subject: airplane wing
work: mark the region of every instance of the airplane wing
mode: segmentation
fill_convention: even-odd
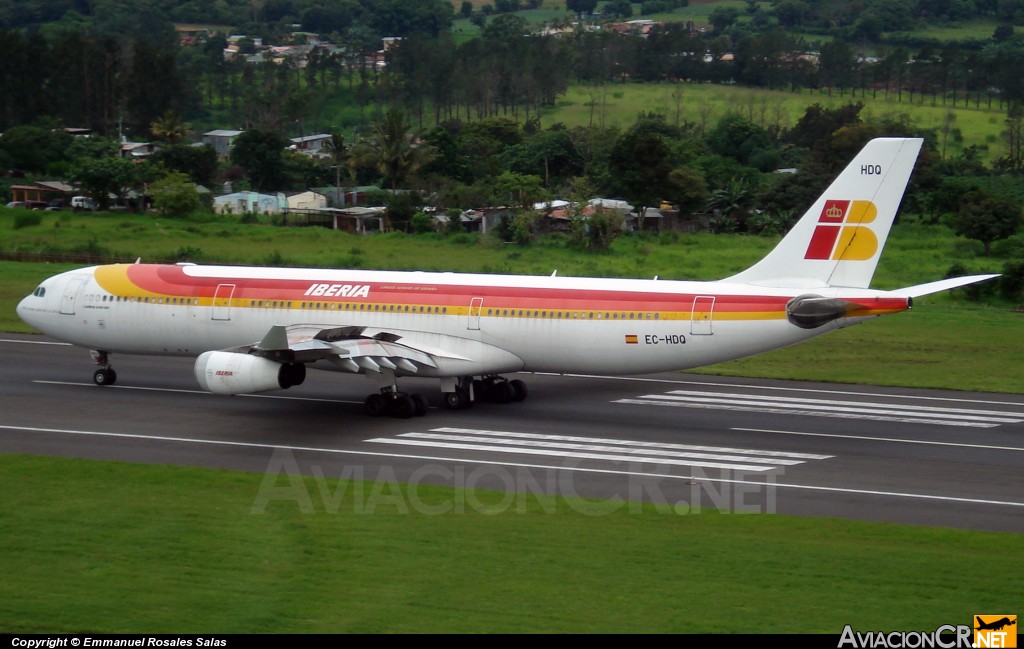
[[[283,363],[309,363],[324,359],[344,370],[356,373],[363,371],[397,370],[407,374],[416,374],[426,368],[437,369],[441,359],[471,362],[470,358],[443,350],[412,343],[399,334],[382,331],[372,331],[365,327],[352,326],[324,328],[313,325],[295,325],[287,327],[275,324],[259,343],[227,351],[251,354]]]
[[[259,342],[223,350],[205,352],[196,359],[195,374],[201,386],[208,391],[223,394],[244,394],[290,387],[304,382],[306,365],[322,360],[331,366],[324,368],[368,375],[393,382],[396,376],[416,376],[438,378],[495,374],[518,371],[525,365],[520,357],[502,348],[476,340],[444,334],[413,331],[389,331],[359,326],[328,327],[309,324],[287,326],[273,325]]]

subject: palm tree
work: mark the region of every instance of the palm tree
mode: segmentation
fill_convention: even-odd
[[[415,173],[434,158],[435,152],[431,146],[422,142],[402,111],[390,110],[380,120],[375,123],[369,136],[357,145],[355,155],[360,162],[374,166],[389,181],[392,191],[396,190],[400,181]]]
[[[707,204],[708,211],[712,213],[712,231],[727,232],[737,230],[741,232],[746,232],[746,221],[749,214],[749,206],[753,198],[753,194],[748,187],[745,180],[737,177],[732,177],[725,186],[712,191]]]
[[[336,172],[336,176],[335,193],[340,192],[340,186],[341,170],[343,166],[348,166],[351,162],[351,150],[345,143],[344,136],[338,133],[331,133],[331,139],[324,143],[324,148],[330,156],[332,164]]]
[[[178,141],[188,136],[192,131],[192,126],[189,122],[184,122],[178,114],[171,110],[167,110],[163,115],[152,122],[150,127],[153,135],[156,139],[166,141],[172,145]]]

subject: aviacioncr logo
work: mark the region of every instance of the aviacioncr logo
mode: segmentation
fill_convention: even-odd
[[[825,204],[813,233],[805,255],[805,259],[818,260],[846,260],[861,261],[871,259],[878,250],[878,238],[869,226],[877,216],[877,209],[871,201],[828,200]]]

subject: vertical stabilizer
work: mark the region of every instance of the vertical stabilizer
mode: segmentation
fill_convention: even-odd
[[[869,142],[803,216],[772,252],[752,267],[725,280],[766,286],[793,287],[834,286],[868,288],[923,142],[921,138],[878,138]]]

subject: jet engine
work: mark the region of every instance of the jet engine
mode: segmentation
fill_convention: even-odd
[[[195,366],[195,377],[204,390],[219,394],[247,394],[287,388],[300,384],[305,380],[306,367],[300,363],[279,363],[256,355],[218,351],[202,353],[197,359]]]
[[[820,327],[845,316],[849,309],[857,308],[854,304],[840,299],[828,298],[816,295],[804,295],[793,298],[787,305],[787,319],[793,324],[804,329],[812,329]]]

